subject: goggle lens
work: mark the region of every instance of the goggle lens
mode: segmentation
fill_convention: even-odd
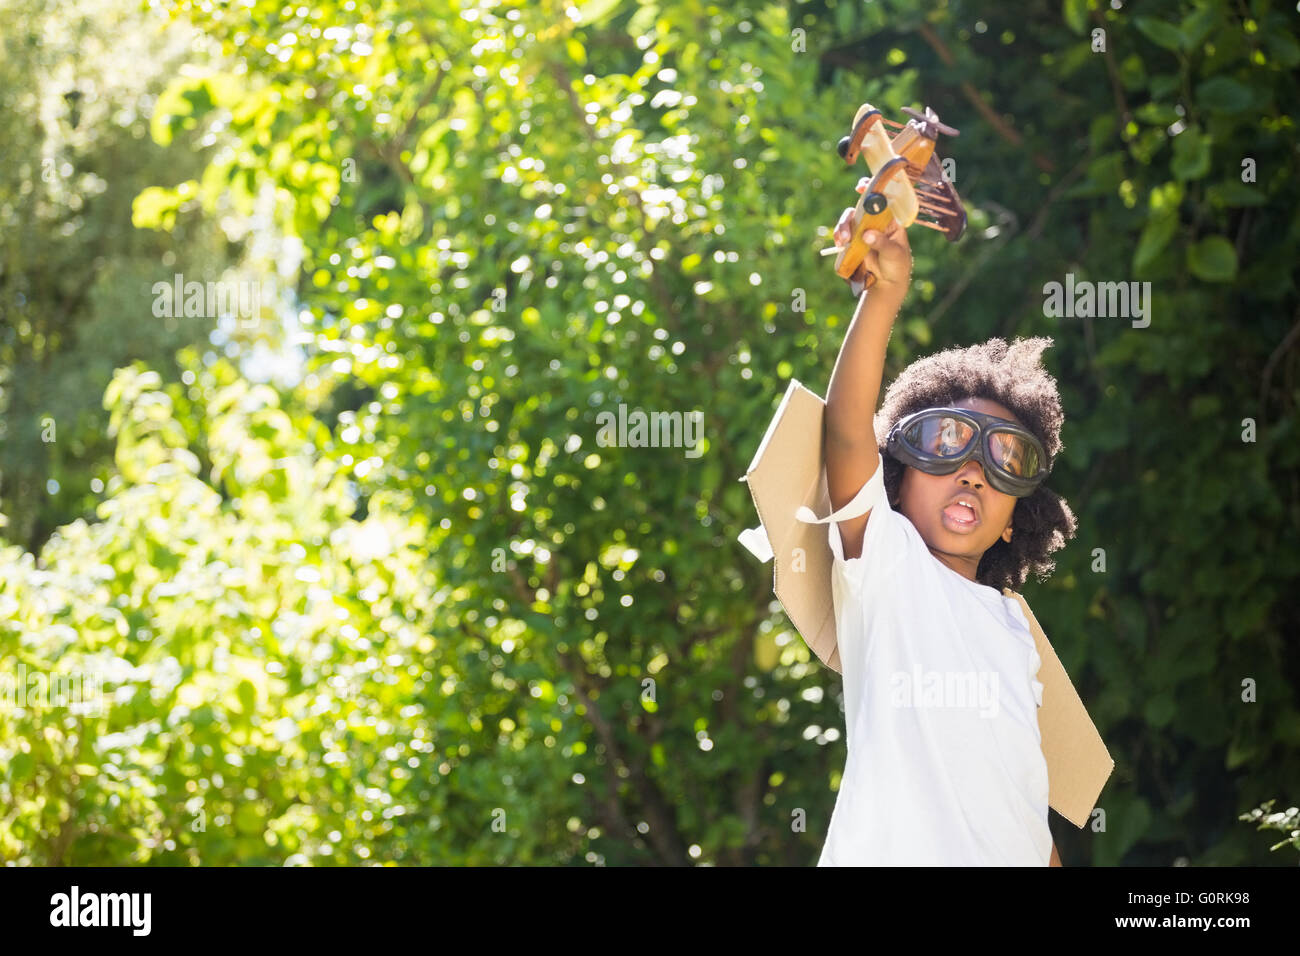
[[[968,423],[952,417],[938,415],[921,418],[904,431],[904,439],[915,448],[928,454],[946,457],[955,457],[966,449],[974,435],[974,431]]]
[[[1021,477],[1031,477],[1037,474],[1040,468],[1039,456],[1035,447],[1021,437],[1009,432],[994,432],[990,437],[990,443],[996,465],[1014,475]]]
[[[912,447],[927,454],[947,458],[955,458],[963,455],[976,435],[976,430],[966,421],[945,415],[938,414],[919,418],[903,431],[902,437]],[[1041,470],[1042,462],[1035,446],[1017,434],[1005,431],[994,431],[988,436],[994,465],[1018,477],[1032,478]]]

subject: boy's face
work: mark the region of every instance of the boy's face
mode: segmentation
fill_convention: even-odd
[[[1000,538],[1009,542],[1012,536],[1011,521],[1017,498],[997,491],[988,484],[982,465],[973,458],[949,475],[930,475],[909,466],[905,468],[899,495],[899,509],[914,525],[936,558],[955,571],[973,581],[983,553]],[[1006,406],[990,399],[966,398],[954,402],[951,406],[985,413],[1023,425]],[[974,520],[966,509],[952,503],[959,497],[969,498],[975,510]]]

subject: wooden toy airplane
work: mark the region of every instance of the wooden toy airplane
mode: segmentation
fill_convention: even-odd
[[[915,223],[940,231],[950,241],[956,241],[964,231],[967,217],[954,187],[944,176],[935,148],[939,133],[956,137],[958,130],[940,123],[937,114],[927,106],[923,114],[904,106],[903,111],[912,118],[906,125],[886,119],[869,102],[858,109],[850,134],[839,141],[838,152],[851,166],[861,154],[873,176],[855,207],[850,243],[824,250],[823,255],[839,252],[835,265],[837,274],[850,280],[869,248],[862,237],[869,228],[884,232],[895,220],[905,228]],[[867,271],[864,288],[869,288],[877,280],[874,274]],[[899,128],[891,142],[886,125]]]

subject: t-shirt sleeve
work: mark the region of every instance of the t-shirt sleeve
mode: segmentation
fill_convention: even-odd
[[[827,524],[829,545],[833,556],[833,573],[849,586],[851,593],[858,596],[885,580],[904,557],[911,542],[907,533],[907,518],[890,507],[884,483],[883,459],[878,451],[876,470],[851,501],[840,509],[823,518],[818,518],[807,508],[800,509],[801,520]],[[846,560],[838,522],[859,516],[870,510],[864,534],[860,557]]]
[[[1042,664],[1042,660],[1037,648],[1032,628],[1023,610],[1018,602],[1009,598],[1007,603],[1012,609],[1016,620],[1019,624],[1023,634],[1027,635],[1028,674],[1031,688],[1037,706],[1042,708],[1044,684],[1038,679]]]
[[[828,524],[828,541],[833,557],[831,573],[834,608],[837,619],[837,640],[843,676],[847,744],[852,747],[858,719],[860,686],[867,655],[867,648],[860,615],[864,607],[879,607],[894,586],[891,582],[914,544],[908,534],[911,525],[907,518],[890,508],[883,478],[883,461],[878,451],[876,471],[847,505],[821,519],[805,507],[796,512],[800,520]],[[838,522],[860,516],[870,509],[864,532],[862,553],[858,558],[845,559]]]

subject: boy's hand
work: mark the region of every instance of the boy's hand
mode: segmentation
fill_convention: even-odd
[[[865,287],[866,274],[868,270],[876,275],[876,284],[872,289],[903,299],[909,284],[912,265],[912,258],[906,230],[895,220],[884,234],[875,229],[866,231],[864,238],[869,248],[862,262],[849,280],[853,295],[860,295]],[[835,245],[847,245],[851,238],[854,208],[850,207],[844,210],[833,232]],[[856,187],[859,193],[864,192],[870,179],[862,177]]]

